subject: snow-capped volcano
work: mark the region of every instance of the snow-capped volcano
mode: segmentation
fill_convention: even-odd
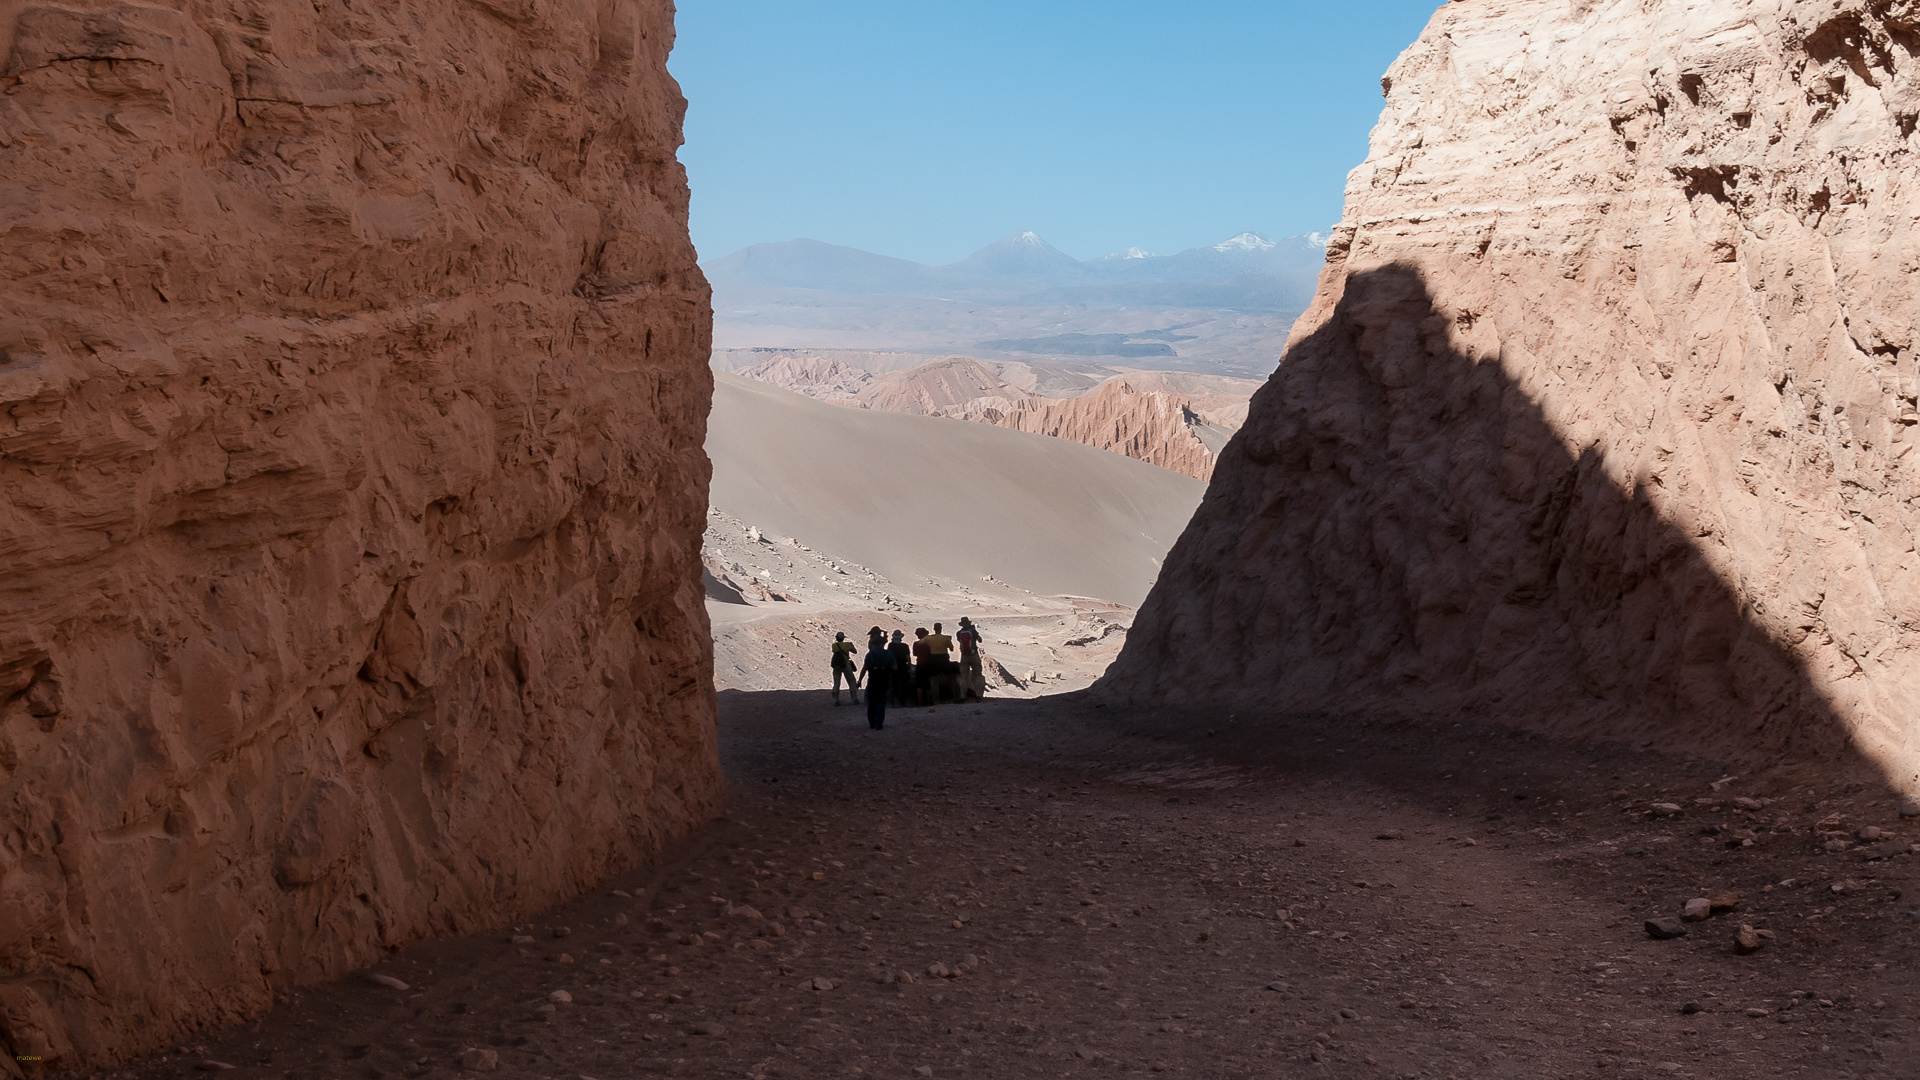
[[[1160,257],[1157,253],[1145,250],[1137,246],[1127,248],[1123,251],[1111,253],[1102,257],[1103,261],[1117,261],[1151,259]]]
[[[1223,253],[1247,251],[1267,251],[1279,246],[1275,241],[1263,235],[1252,232],[1243,232],[1213,246],[1213,250]]]

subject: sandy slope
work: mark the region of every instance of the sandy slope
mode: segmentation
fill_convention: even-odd
[[[800,539],[810,546],[862,565],[908,589],[933,579],[978,582],[987,576],[1039,594],[1073,594],[1137,605],[1158,573],[1160,560],[1188,521],[1204,490],[1199,482],[1130,459],[1069,442],[961,421],[839,408],[719,372],[707,447],[714,464],[711,504],[768,532]]]

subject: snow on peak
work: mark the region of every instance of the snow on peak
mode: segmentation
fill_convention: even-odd
[[[1304,239],[1313,246],[1323,249],[1327,247],[1331,239],[1330,232],[1312,231],[1304,235]]]
[[[1213,247],[1215,251],[1224,253],[1236,251],[1260,251],[1272,249],[1277,246],[1276,242],[1260,234],[1251,232],[1243,232]]]
[[[1036,247],[1045,246],[1046,242],[1036,233],[1030,230],[1025,230],[1014,233],[1006,239],[1010,242]]]
[[[1159,257],[1157,253],[1145,250],[1137,246],[1132,246],[1121,252],[1116,252],[1103,257],[1109,260],[1137,260],[1155,258]]]

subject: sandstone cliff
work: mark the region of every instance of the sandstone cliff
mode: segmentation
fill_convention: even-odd
[[[1103,381],[1084,393],[1058,396],[1042,395],[1013,385],[989,363],[960,355],[906,369],[877,374],[838,358],[783,355],[741,369],[738,374],[834,404],[881,411],[962,419],[1060,438],[1120,454],[1204,481],[1211,475],[1216,455],[1245,417],[1247,379],[1165,372],[1136,372]],[[1186,384],[1200,387],[1198,395],[1180,392]]]
[[[1920,110],[1920,4],[1882,0],[1726,0],[1705,5],[1516,0],[1448,4],[1382,81],[1388,96],[1367,162],[1355,171],[1318,297],[1217,471],[1206,502],[1172,557],[1108,683],[1110,692],[1157,699],[1182,695],[1310,709],[1472,710],[1516,723],[1687,746],[1741,760],[1865,759],[1902,787],[1920,778],[1920,583],[1916,387],[1920,197],[1913,141]]]
[[[1124,378],[1117,378],[1080,397],[1058,399],[1030,396],[1008,401],[979,400],[948,414],[1095,446],[1201,480],[1211,477],[1215,463],[1215,449],[1195,433],[1206,424],[1187,399],[1166,392],[1139,392]],[[1221,431],[1217,445],[1224,445],[1229,432]]]
[[[342,974],[412,937],[477,929],[548,904],[640,859],[714,809],[721,794],[698,558],[708,467],[702,447],[710,385],[708,293],[687,238],[685,178],[675,159],[683,101],[665,69],[673,12],[665,0],[407,0],[373,5],[240,0],[14,2],[0,6],[0,804],[0,1071],[104,1062],[172,1043],[191,1027],[259,1011],[280,987]]]

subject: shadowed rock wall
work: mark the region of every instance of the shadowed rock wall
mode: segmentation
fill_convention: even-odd
[[[1920,532],[1915,322],[1920,316],[1920,194],[1913,145],[1920,108],[1920,4],[1882,0],[1730,0],[1709,4],[1472,0],[1448,4],[1383,79],[1387,102],[1367,162],[1354,172],[1318,297],[1218,468],[1205,503],[1171,557],[1105,687],[1123,696],[1314,709],[1462,709],[1519,724],[1611,737],[1641,737],[1738,759],[1868,761],[1899,787],[1920,784]]]
[[[338,975],[411,938],[479,929],[577,892],[712,814],[721,796],[698,554],[709,471],[702,447],[711,388],[709,295],[687,236],[685,176],[675,160],[684,102],[664,66],[674,30],[665,0],[177,0],[167,3],[0,2],[0,1039],[8,1055],[66,1067],[139,1053],[267,1006],[276,987]]]

